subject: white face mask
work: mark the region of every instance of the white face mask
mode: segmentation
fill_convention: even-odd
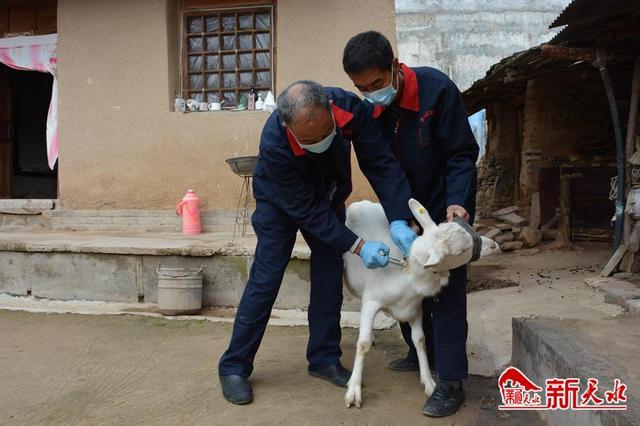
[[[335,121],[334,119],[334,124],[332,132],[328,136],[324,138],[320,141],[312,144],[300,144],[300,143],[295,135],[290,129],[291,133],[295,138],[300,147],[310,152],[319,154],[324,152],[328,150],[333,140],[336,135],[336,130]],[[333,120],[333,114],[332,117]]]

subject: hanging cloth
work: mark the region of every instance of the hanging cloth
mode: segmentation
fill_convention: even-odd
[[[53,170],[58,157],[58,135],[57,131],[58,113],[58,86],[56,77],[57,59],[57,33],[39,36],[24,36],[4,38],[0,38],[0,62],[13,69],[34,71],[50,73],[53,77],[51,101],[48,112],[46,130],[47,157],[49,167]]]

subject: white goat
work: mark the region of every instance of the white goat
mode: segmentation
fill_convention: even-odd
[[[408,204],[416,219],[423,228],[423,234],[414,241],[405,268],[390,264],[382,269],[367,269],[356,255],[349,253],[344,254],[346,284],[353,294],[362,299],[359,336],[353,370],[345,397],[347,407],[354,405],[359,408],[362,402],[361,389],[364,357],[372,345],[372,332],[374,319],[378,311],[382,310],[398,320],[409,323],[413,342],[417,350],[421,381],[427,396],[432,393],[435,385],[428,366],[422,322],[422,298],[436,295],[448,283],[450,270],[468,263],[473,255],[473,239],[470,233],[455,222],[435,224],[424,207],[417,200],[411,199]],[[381,205],[367,201],[352,203],[347,210],[346,225],[364,240],[384,241],[391,249],[390,257],[402,258],[399,250],[391,241],[388,223]],[[480,257],[500,252],[498,245],[490,239],[483,237]]]

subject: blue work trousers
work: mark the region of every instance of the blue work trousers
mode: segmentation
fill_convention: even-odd
[[[253,370],[255,357],[262,339],[288,263],[290,259],[298,228],[291,218],[281,210],[269,203],[258,201],[252,220],[253,228],[257,236],[255,256],[247,283],[238,307],[230,343],[219,363],[219,374],[249,377]],[[306,232],[301,232],[311,250],[310,269],[310,301],[308,309],[309,335],[307,350],[307,357],[311,370],[338,363],[342,353],[340,347],[341,334],[340,323],[340,312],[343,298],[342,289],[342,279],[343,265],[342,254]],[[338,217],[344,221],[344,208],[339,212]]]

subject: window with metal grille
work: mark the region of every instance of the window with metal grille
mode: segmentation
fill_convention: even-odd
[[[251,86],[260,94],[273,89],[273,6],[260,6],[258,7],[196,11],[188,11],[184,13],[182,50],[183,54],[182,69],[183,98],[209,102],[217,102],[224,101],[223,107],[233,107],[239,105],[242,95],[247,99]]]

